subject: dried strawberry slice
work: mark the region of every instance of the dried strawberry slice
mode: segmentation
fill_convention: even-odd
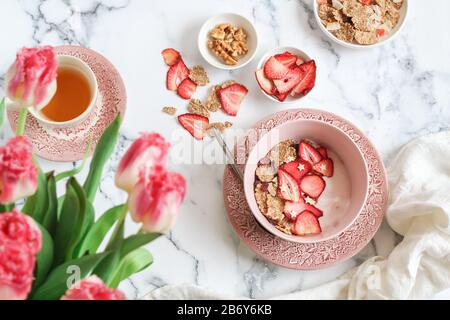
[[[167,48],[162,51],[162,55],[164,60],[167,65],[172,66],[174,65],[180,60],[181,56],[179,52],[172,48]]]
[[[315,199],[318,199],[323,192],[325,188],[326,184],[322,177],[321,177],[317,175],[308,175],[310,176],[306,176],[301,180],[300,184],[300,188],[302,192]]]
[[[274,58],[288,68],[290,68],[295,65],[298,59],[299,58],[295,55],[289,52],[285,52],[285,53],[275,55]]]
[[[315,172],[327,177],[332,177],[334,174],[334,164],[332,159],[324,159],[313,166],[313,168]]]
[[[195,92],[197,88],[197,84],[188,78],[185,78],[180,84],[177,89],[177,92],[180,97],[187,100],[191,98]]]
[[[240,84],[235,83],[227,87],[219,89],[217,92],[221,105],[226,114],[232,116],[236,116],[240,108],[241,103],[244,98],[248,92],[248,89],[244,86]]]
[[[178,85],[189,76],[189,70],[186,66],[181,58],[180,59],[177,63],[170,67],[167,73],[166,82],[167,89],[173,91],[177,91]]]
[[[301,200],[301,194],[299,186],[298,181],[288,173],[282,169],[278,169],[278,175],[279,185],[278,194],[282,199],[297,202]]]
[[[209,124],[209,119],[201,115],[193,114],[188,113],[178,116],[178,121],[192,136],[198,140],[203,140],[204,137]]]
[[[276,89],[274,85],[272,80],[269,79],[265,76],[264,71],[263,69],[260,69],[256,71],[256,78],[259,85],[264,92],[270,95],[272,95],[275,93]]]
[[[305,211],[307,211],[311,212],[318,218],[322,217],[323,216],[323,212],[319,209],[312,205],[307,203],[306,202],[302,197],[299,202],[285,201],[284,212],[285,216],[291,221],[295,221],[296,217],[301,213]]]
[[[292,176],[299,182],[306,175],[310,172],[311,172],[312,168],[311,164],[309,162],[299,159],[301,160],[296,160],[285,164],[281,166],[281,168]]]
[[[269,58],[269,59],[264,66],[264,72],[266,77],[272,80],[279,79],[283,79],[288,73],[290,69],[283,64],[283,63],[279,61],[274,57]]]
[[[322,232],[319,220],[318,219],[314,214],[308,211],[305,211],[299,215],[296,219],[294,224],[292,227],[292,233],[296,235],[301,236],[319,234]]]
[[[299,145],[299,154],[301,159],[308,162],[313,165],[319,162],[323,159],[322,156],[312,145],[305,141],[301,141]]]
[[[328,150],[324,147],[320,147],[318,148],[317,149],[317,150],[321,155],[323,159],[329,158],[328,157]]]
[[[302,64],[298,67],[300,69],[301,73],[301,79],[292,91],[291,94],[292,96],[301,95],[305,95],[311,90],[312,90],[315,85],[316,75],[316,65],[314,60],[309,61]]]

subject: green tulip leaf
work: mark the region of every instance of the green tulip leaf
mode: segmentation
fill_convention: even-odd
[[[42,224],[47,231],[52,235],[54,235],[57,222],[57,198],[56,181],[53,172],[47,174],[47,209],[45,214],[43,218]]]
[[[115,147],[117,140],[119,132],[121,121],[120,115],[118,115],[112,123],[107,127],[102,136],[99,140],[96,147],[90,166],[89,172],[83,187],[84,187],[88,200],[93,204],[100,182],[105,164],[110,157]]]
[[[78,219],[80,208],[77,195],[72,185],[68,181],[67,185],[65,197],[62,206],[58,224],[55,237],[55,265],[62,263],[66,254],[69,245],[72,237],[75,225]]]
[[[42,238],[42,247],[40,251],[37,255],[36,261],[35,278],[33,284],[33,288],[36,288],[40,286],[46,278],[47,275],[52,265],[54,252],[53,249],[54,245],[51,237],[45,227],[37,223],[40,229]]]
[[[94,210],[92,206],[89,206],[86,197],[84,190],[79,184],[75,178],[70,178],[69,182],[72,186],[77,194],[79,206],[80,210],[77,218],[78,218],[73,231],[72,238],[68,247],[66,255],[66,260],[71,260],[75,258],[74,253],[77,246],[82,239],[88,229],[90,228],[94,221]]]
[[[81,231],[81,236],[78,242],[78,246],[80,247],[82,242],[86,236],[89,230],[91,229],[95,222],[95,210],[92,204],[85,198],[86,204],[86,211]],[[85,196],[84,191],[81,187],[81,189],[83,192],[84,198]]]
[[[121,258],[120,253],[120,248],[122,244],[124,235],[124,225],[122,224],[119,229],[114,238],[110,242],[108,246],[109,255],[98,265],[94,271],[94,273],[102,279],[106,284],[119,263]]]
[[[56,265],[71,259],[73,251],[80,237],[84,221],[86,209],[86,204],[85,199],[80,198],[80,190],[82,190],[75,178],[70,178],[67,183],[66,193],[60,215],[55,238],[55,263]]]
[[[123,257],[133,251],[140,247],[141,247],[149,243],[158,238],[162,234],[158,233],[153,233],[145,234],[141,233],[139,234],[133,235],[125,239],[124,240],[121,246],[121,257]]]
[[[63,204],[65,199],[65,195],[61,195],[60,198],[59,196],[57,202],[58,206],[58,210],[57,208],[58,215],[58,219],[59,219],[62,209]]]
[[[83,225],[81,233],[81,235],[73,252],[72,257],[74,259],[78,258],[85,255],[81,253],[82,247],[83,244],[88,232],[91,228],[93,225],[95,221],[95,210],[93,206],[88,202],[85,204],[87,205],[86,210],[86,216]]]
[[[121,260],[118,266],[113,274],[112,273],[111,280],[106,284],[112,288],[116,288],[119,286],[120,282],[134,274],[139,272],[143,270],[149,266],[153,263],[153,258],[151,254],[144,248],[139,248],[125,255]]]
[[[5,98],[3,98],[0,102],[0,128],[3,125],[5,113]]]
[[[27,199],[21,211],[31,216],[38,222],[42,224],[47,208],[47,183],[45,175],[39,167],[38,182],[38,188],[35,194]]]
[[[83,241],[78,254],[81,256],[87,253],[92,254],[96,253],[99,247],[108,233],[120,217],[125,205],[121,205],[112,208],[106,211],[94,224],[89,230],[86,236]]]
[[[49,275],[46,280],[35,292],[30,298],[34,300],[55,300],[60,299],[74,282],[85,278],[89,276],[97,265],[103,260],[108,253],[103,253],[101,254],[85,256],[81,258],[67,262],[55,268]]]
[[[153,232],[152,234],[140,234],[134,235],[122,240],[120,237],[116,237],[110,245],[108,249],[111,251],[110,255],[101,262],[94,272],[96,274],[106,283],[110,283],[121,260],[130,253],[138,249],[142,246],[154,240],[161,235]],[[123,237],[123,232],[119,233]]]

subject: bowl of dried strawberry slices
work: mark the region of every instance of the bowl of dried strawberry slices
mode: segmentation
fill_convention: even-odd
[[[245,167],[244,178],[245,195],[250,208],[257,221],[269,232],[285,240],[300,243],[313,243],[328,240],[345,231],[361,213],[367,198],[369,186],[369,178],[368,167],[362,152],[350,136],[333,124],[313,119],[299,119],[286,122],[272,129],[259,140],[250,153]]]
[[[316,79],[316,62],[305,53],[299,49],[292,47],[280,47],[269,51],[263,56],[259,62],[255,74],[256,80],[262,92],[270,99],[276,102],[283,103],[295,102],[306,95],[314,88]]]

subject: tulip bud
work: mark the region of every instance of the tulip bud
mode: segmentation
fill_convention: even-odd
[[[7,204],[12,203],[19,199],[28,197],[36,192],[37,186],[38,171],[32,159],[32,148],[30,143],[24,136],[19,136],[9,140],[6,146],[0,148],[0,204]]]
[[[52,47],[46,46],[37,48],[22,48],[17,54],[15,63],[11,66],[6,75],[6,88],[8,98],[21,107],[35,107],[38,111],[48,104],[54,95],[56,91],[57,61],[56,55]]]
[[[36,255],[39,251],[41,247],[41,234],[38,228],[32,219],[27,216],[16,211],[13,212],[0,214],[0,300],[23,300],[27,298],[32,286],[34,269],[36,261]]]
[[[102,280],[96,276],[92,276],[78,282],[66,292],[66,294],[60,300],[126,300],[125,296],[120,290],[107,288]]]
[[[154,232],[165,233],[171,228],[176,221],[179,212],[179,208],[185,196],[186,183],[184,177],[177,173],[172,172],[168,172],[161,166],[155,166],[147,171],[143,170],[140,175],[140,179],[131,192],[129,199],[129,209],[134,221],[139,222],[143,224],[143,230],[147,232]]]
[[[170,145],[162,136],[156,133],[144,133],[136,140],[133,143],[127,151],[119,163],[115,177],[115,182],[118,188],[122,189],[128,192],[130,192],[138,181],[141,170],[147,167],[151,167],[155,165],[165,165]]]

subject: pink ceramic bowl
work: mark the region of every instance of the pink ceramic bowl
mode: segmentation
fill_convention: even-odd
[[[362,153],[355,143],[341,130],[327,123],[315,120],[300,119],[286,122],[270,131],[261,138],[250,153],[245,167],[244,182],[245,195],[250,208],[257,221],[268,231],[274,235],[286,240],[299,243],[313,243],[328,240],[338,235],[351,225],[360,213],[366,200],[368,192],[368,169]],[[288,139],[299,141],[303,139],[309,139],[327,148],[330,156],[335,164],[335,173],[333,177],[326,179],[327,183],[326,189],[318,201],[317,206],[324,211],[324,216],[319,219],[322,229],[322,233],[318,235],[302,236],[288,235],[279,230],[271,223],[266,218],[259,210],[254,194],[255,172],[258,162],[265,157],[270,150],[280,142]]]

